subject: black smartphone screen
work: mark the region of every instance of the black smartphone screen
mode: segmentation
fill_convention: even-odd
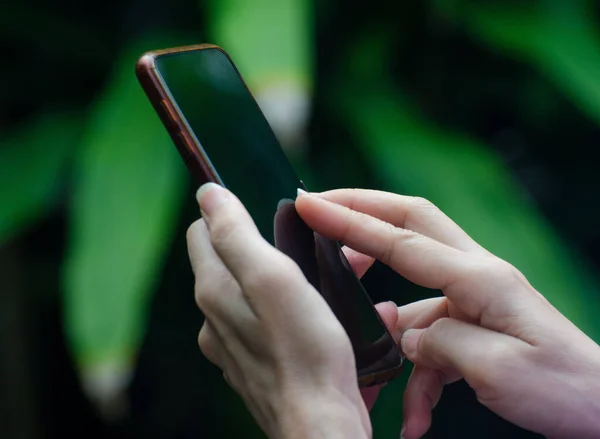
[[[217,48],[163,55],[156,59],[156,69],[198,144],[204,151],[224,186],[238,196],[253,218],[263,236],[270,242],[297,262],[308,279],[323,296],[348,333],[354,349],[359,376],[398,367],[401,362],[399,350],[379,317],[363,287],[352,271],[338,243],[324,238],[307,227],[296,212],[293,200],[301,183],[264,116],[228,56]]]

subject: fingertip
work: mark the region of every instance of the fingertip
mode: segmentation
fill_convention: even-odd
[[[299,198],[303,196],[307,196],[318,197],[320,196],[320,193],[316,192],[312,192],[306,191],[307,190],[301,188],[297,188],[297,197]]]
[[[300,197],[307,194],[307,191],[301,188],[297,188],[297,197]]]
[[[297,188],[297,196],[295,200],[295,204],[298,211],[300,211],[305,204],[305,202],[310,202],[309,197],[310,199],[309,193],[304,190],[300,188]]]
[[[186,236],[188,240],[193,239],[200,233],[202,233],[205,229],[206,231],[206,224],[204,219],[203,218],[199,218],[190,225],[187,230]]]
[[[319,224],[323,221],[323,216],[328,214],[323,209],[327,209],[329,203],[325,200],[301,189],[298,189],[298,195],[295,201],[295,206],[298,213],[309,226],[314,229],[314,224]]]
[[[186,234],[186,242],[189,249],[193,248],[203,240],[208,235],[208,231],[206,223],[204,219],[200,218],[192,223],[188,228]]]
[[[200,203],[201,198],[207,193],[212,190],[216,189],[221,188],[219,185],[213,182],[208,182],[203,184],[196,190],[195,197],[198,203]]]
[[[200,207],[203,217],[209,216],[230,199],[230,192],[222,186],[212,182],[208,182],[201,186],[196,193],[196,199]]]
[[[302,201],[303,202],[307,202],[314,201],[318,199],[318,193],[308,192],[303,189],[299,188],[297,188],[297,193],[296,202]]]

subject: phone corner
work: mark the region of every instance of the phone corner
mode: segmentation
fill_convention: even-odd
[[[144,52],[138,59],[135,66],[135,71],[138,78],[142,78],[148,75],[149,72],[155,69],[156,65],[156,57],[154,53],[150,52]]]

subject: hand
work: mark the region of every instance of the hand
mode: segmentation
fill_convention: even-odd
[[[524,428],[555,438],[600,438],[600,347],[579,330],[534,289],[517,269],[486,251],[433,205],[421,199],[368,190],[337,190],[321,194],[303,195],[296,200],[297,210],[308,225],[322,235],[340,241],[363,255],[360,264],[367,265],[373,257],[387,264],[409,280],[425,287],[443,290],[444,297],[426,300],[399,308],[394,336],[401,341],[403,352],[415,365],[404,395],[404,438],[417,439],[430,428],[432,410],[439,400],[444,385],[464,378],[475,391],[480,402],[507,420]]]
[[[198,339],[201,350],[209,360],[221,368],[227,381],[242,398],[261,427],[272,438],[371,438],[371,428],[367,410],[358,389],[354,357],[348,336],[322,297],[310,284],[294,262],[263,239],[249,215],[237,198],[225,189],[209,183],[200,189],[198,196],[203,218],[192,225],[188,232],[188,250],[196,280],[195,298],[206,318]]]

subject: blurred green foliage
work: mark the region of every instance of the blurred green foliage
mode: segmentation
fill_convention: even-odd
[[[0,184],[3,189],[0,193],[0,244],[4,243],[14,236],[20,233],[44,215],[46,209],[51,208],[59,191],[57,179],[67,168],[69,155],[81,139],[80,118],[75,114],[57,110],[42,113],[34,117],[27,126],[8,132],[0,141]]]
[[[338,112],[345,115],[355,136],[366,150],[366,155],[383,177],[386,186],[390,191],[400,190],[429,199],[469,232],[474,239],[489,250],[518,267],[539,290],[560,310],[596,340],[600,340],[600,328],[597,324],[599,286],[596,279],[581,266],[581,262],[556,235],[555,231],[539,213],[535,205],[523,195],[495,152],[465,135],[442,129],[424,120],[410,105],[400,91],[384,75],[386,43],[390,39],[366,37],[355,50],[351,66],[346,69],[347,84],[332,102],[336,103]]]
[[[86,135],[82,141],[74,175],[69,244],[64,276],[65,286],[65,324],[78,360],[85,366],[107,361],[116,363],[112,367],[125,368],[134,362],[147,315],[148,296],[159,277],[161,262],[169,247],[183,199],[185,184],[188,178],[180,159],[172,148],[166,148],[170,139],[132,73],[132,66],[142,50],[155,44],[151,40],[129,46],[117,61],[107,87],[92,106],[88,117]],[[155,39],[163,45],[165,39]]]
[[[199,5],[181,0],[171,7],[146,6],[135,2],[116,4],[96,22],[82,23],[64,13],[34,14],[29,27],[19,24],[30,15],[24,5],[10,5],[10,13],[0,14],[5,47],[19,40],[72,64],[60,72],[75,85],[74,76],[104,69],[102,77],[89,84],[83,79],[69,100],[37,84],[31,65],[6,67],[3,94],[17,115],[5,116],[0,134],[0,243],[11,258],[12,244],[26,238],[58,212],[68,217],[64,259],[61,294],[63,327],[75,367],[84,371],[106,365],[119,373],[137,365],[139,349],[153,337],[152,321],[161,321],[151,304],[171,303],[158,292],[189,297],[171,310],[170,320],[157,329],[169,348],[183,338],[194,339],[193,331],[184,334],[175,330],[182,307],[193,309],[190,279],[169,281],[169,260],[184,264],[183,231],[193,217],[190,181],[179,157],[136,81],[133,70],[135,58],[145,50],[210,40],[230,51],[257,89],[277,75],[296,78],[316,94],[311,148],[297,165],[310,187],[321,189],[341,185],[365,185],[430,198],[487,248],[514,264],[562,311],[598,342],[600,338],[600,295],[594,271],[600,262],[600,254],[588,249],[600,238],[594,223],[600,216],[579,202],[600,187],[597,175],[589,171],[574,192],[550,193],[537,187],[536,175],[524,177],[498,146],[498,135],[508,125],[521,134],[513,138],[517,153],[536,157],[553,173],[580,179],[588,152],[575,144],[597,145],[600,117],[600,42],[598,5],[585,0],[492,1],[438,0],[416,4],[381,1],[370,9],[361,3],[289,1],[251,3],[216,0]],[[260,437],[237,397],[221,383],[219,372],[204,362],[196,372],[166,379],[164,373],[151,373],[149,381],[165,379],[162,396],[173,383],[195,383],[202,398],[172,410],[189,414],[189,421],[163,413],[185,426],[196,419],[195,409],[204,409],[197,423],[222,423],[221,433],[205,433],[205,437]],[[373,413],[376,438],[398,438],[401,421],[401,392],[405,377],[389,386]],[[119,11],[130,32],[109,32],[113,11]],[[399,303],[433,294],[419,289],[391,297]],[[173,347],[160,355],[173,356],[177,371],[184,361]],[[173,437],[158,428],[144,437]],[[33,96],[16,93],[12,88],[36,90]],[[583,156],[579,162],[567,156],[573,150]],[[197,330],[200,321],[181,317]],[[125,19],[145,13],[154,19]],[[145,382],[144,368],[140,366],[137,379]]]
[[[597,74],[597,69],[600,64],[600,33],[593,12],[593,1],[567,1],[547,0],[538,2],[525,2],[520,8],[505,2],[475,3],[466,9],[464,16],[465,23],[475,36],[491,47],[509,55],[514,55],[531,64],[550,79],[585,112],[596,122],[600,122],[600,85]]]

